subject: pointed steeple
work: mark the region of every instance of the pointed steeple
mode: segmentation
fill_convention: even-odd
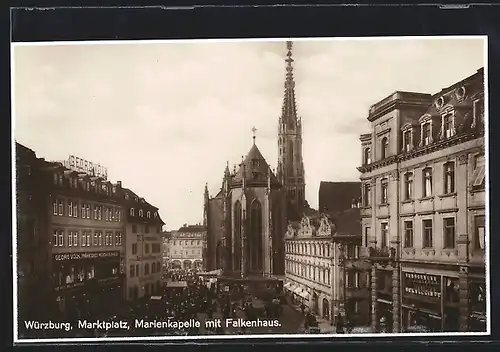
[[[226,167],[224,173],[224,175],[227,179],[230,175],[229,164],[229,161],[226,162]]]
[[[297,120],[297,112],[295,96],[295,83],[294,79],[293,66],[294,60],[292,56],[292,52],[293,44],[290,40],[286,42],[287,49],[286,60],[286,77],[284,85],[284,94],[282,110],[282,115],[281,117],[284,123],[295,124]]]
[[[204,195],[205,199],[209,199],[208,183],[206,183],[205,186],[204,191]]]

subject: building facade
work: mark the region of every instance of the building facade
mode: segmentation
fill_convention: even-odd
[[[356,326],[367,325],[369,321],[369,270],[365,260],[359,257],[361,242],[359,218],[359,207],[332,215],[318,214],[304,217],[301,222],[291,222],[288,227],[285,240],[286,266],[286,276],[285,289],[293,301],[302,303],[315,315],[334,324],[340,315]]]
[[[368,120],[372,123],[372,132],[361,136],[362,153],[361,180],[363,184],[362,199],[363,254],[372,261],[372,325],[378,329],[381,322],[389,331],[400,332],[413,325],[423,325],[432,331],[486,331],[485,233],[486,167],[484,151],[484,85],[483,68],[477,73],[433,95],[416,93],[397,92],[370,107]]]
[[[168,264],[169,268],[190,270],[188,269],[204,270],[205,266],[203,260],[203,255],[206,239],[206,230],[204,226],[200,225],[188,225],[186,224],[175,231],[171,231],[170,237],[168,243],[169,262]]]
[[[164,224],[158,212],[158,208],[148,203],[144,198],[139,196],[129,189],[120,187],[120,200],[123,205],[125,213],[124,241],[125,255],[126,281],[126,299],[130,301],[161,293],[163,288],[162,282],[163,264],[163,253],[162,249],[163,241],[163,234],[162,227]]]

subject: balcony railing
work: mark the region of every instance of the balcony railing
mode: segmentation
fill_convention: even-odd
[[[394,260],[396,255],[396,251],[395,248],[387,248],[389,247],[377,248],[371,247],[369,248],[368,249],[368,254],[370,259],[376,261],[381,261],[385,260],[389,261]]]

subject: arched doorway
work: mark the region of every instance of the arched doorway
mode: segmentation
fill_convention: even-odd
[[[318,293],[313,293],[312,298],[312,313],[316,315],[318,315],[319,307],[318,309],[319,303],[319,298],[317,294]]]
[[[329,319],[329,303],[327,299],[325,297],[322,302],[322,308],[323,318]]]
[[[191,261],[189,260],[184,260],[183,264],[183,268],[186,269],[190,269],[191,267]]]
[[[174,260],[172,263],[172,268],[176,269],[180,269],[182,267],[182,263],[178,260]]]

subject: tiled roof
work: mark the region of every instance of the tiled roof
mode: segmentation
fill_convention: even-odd
[[[353,199],[359,200],[361,196],[361,182],[331,182],[321,181],[319,189],[319,211],[323,213],[329,213],[341,211],[352,208]]]
[[[335,224],[335,230],[336,234],[344,235],[359,236],[361,235],[361,231],[360,208],[351,208],[344,211],[335,213],[331,215],[332,222]]]

